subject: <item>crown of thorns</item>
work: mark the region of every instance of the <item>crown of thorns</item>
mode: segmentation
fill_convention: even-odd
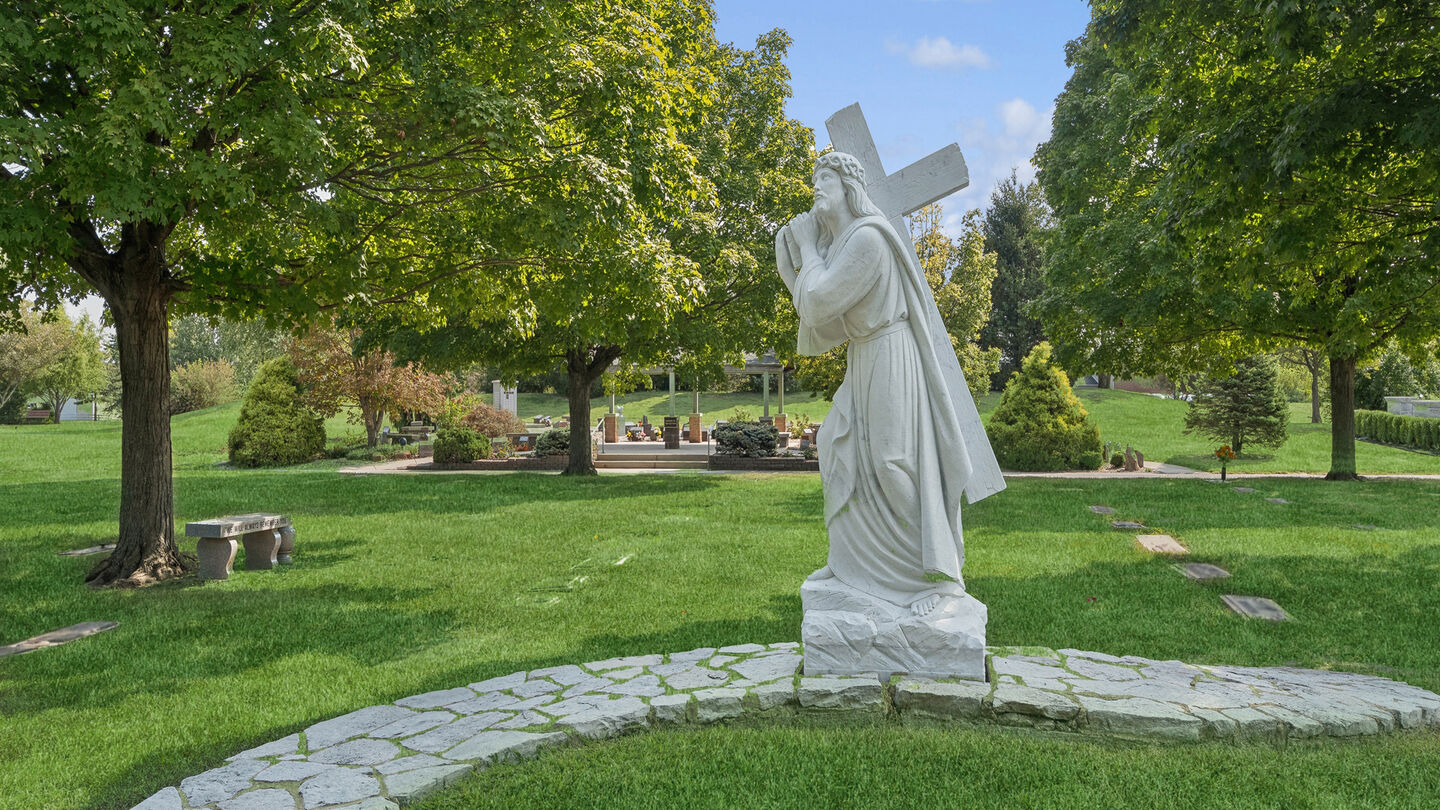
[[[865,182],[865,170],[856,158],[849,154],[837,152],[830,152],[819,157],[815,162],[814,173],[824,168],[829,168],[835,170],[843,176],[848,176],[857,179],[863,186]]]

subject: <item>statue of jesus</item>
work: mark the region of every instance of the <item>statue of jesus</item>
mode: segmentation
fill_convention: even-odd
[[[818,438],[829,545],[828,564],[810,577],[807,586],[836,582],[916,618],[939,617],[966,597],[961,572],[964,557],[960,512],[962,492],[972,503],[1005,487],[926,279],[911,249],[866,195],[864,167],[850,154],[831,152],[817,159],[813,175],[814,205],[776,233],[777,269],[790,290],[800,323],[797,347],[801,354],[816,355],[848,341],[845,377]]]

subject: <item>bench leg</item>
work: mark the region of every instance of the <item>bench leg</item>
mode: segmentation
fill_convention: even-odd
[[[265,530],[243,534],[243,543],[246,554],[246,570],[267,570],[273,568],[277,560],[277,550],[281,542],[279,532],[272,530]]]
[[[197,543],[197,553],[199,568],[197,575],[200,580],[223,580],[228,579],[237,550],[237,542],[232,538],[200,538]]]
[[[279,564],[289,565],[293,562],[291,555],[295,545],[295,529],[291,526],[285,526],[278,529],[280,537],[280,543],[277,553],[277,560]]]

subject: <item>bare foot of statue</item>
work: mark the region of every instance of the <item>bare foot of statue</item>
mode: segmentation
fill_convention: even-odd
[[[818,581],[833,578],[833,573],[827,564],[807,577],[807,581]]]
[[[936,610],[941,604],[941,594],[930,594],[912,603],[910,607],[912,615],[918,617],[922,617],[928,615]]]

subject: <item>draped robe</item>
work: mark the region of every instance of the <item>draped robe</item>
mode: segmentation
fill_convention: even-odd
[[[820,354],[848,339],[846,375],[818,437],[831,574],[850,587],[902,607],[932,593],[963,595],[963,544],[960,515],[962,493],[972,503],[1004,488],[1004,483],[928,285],[910,249],[882,217],[858,217],[824,250],[822,264],[802,267],[796,276],[780,264],[801,323],[797,346],[801,354]]]

